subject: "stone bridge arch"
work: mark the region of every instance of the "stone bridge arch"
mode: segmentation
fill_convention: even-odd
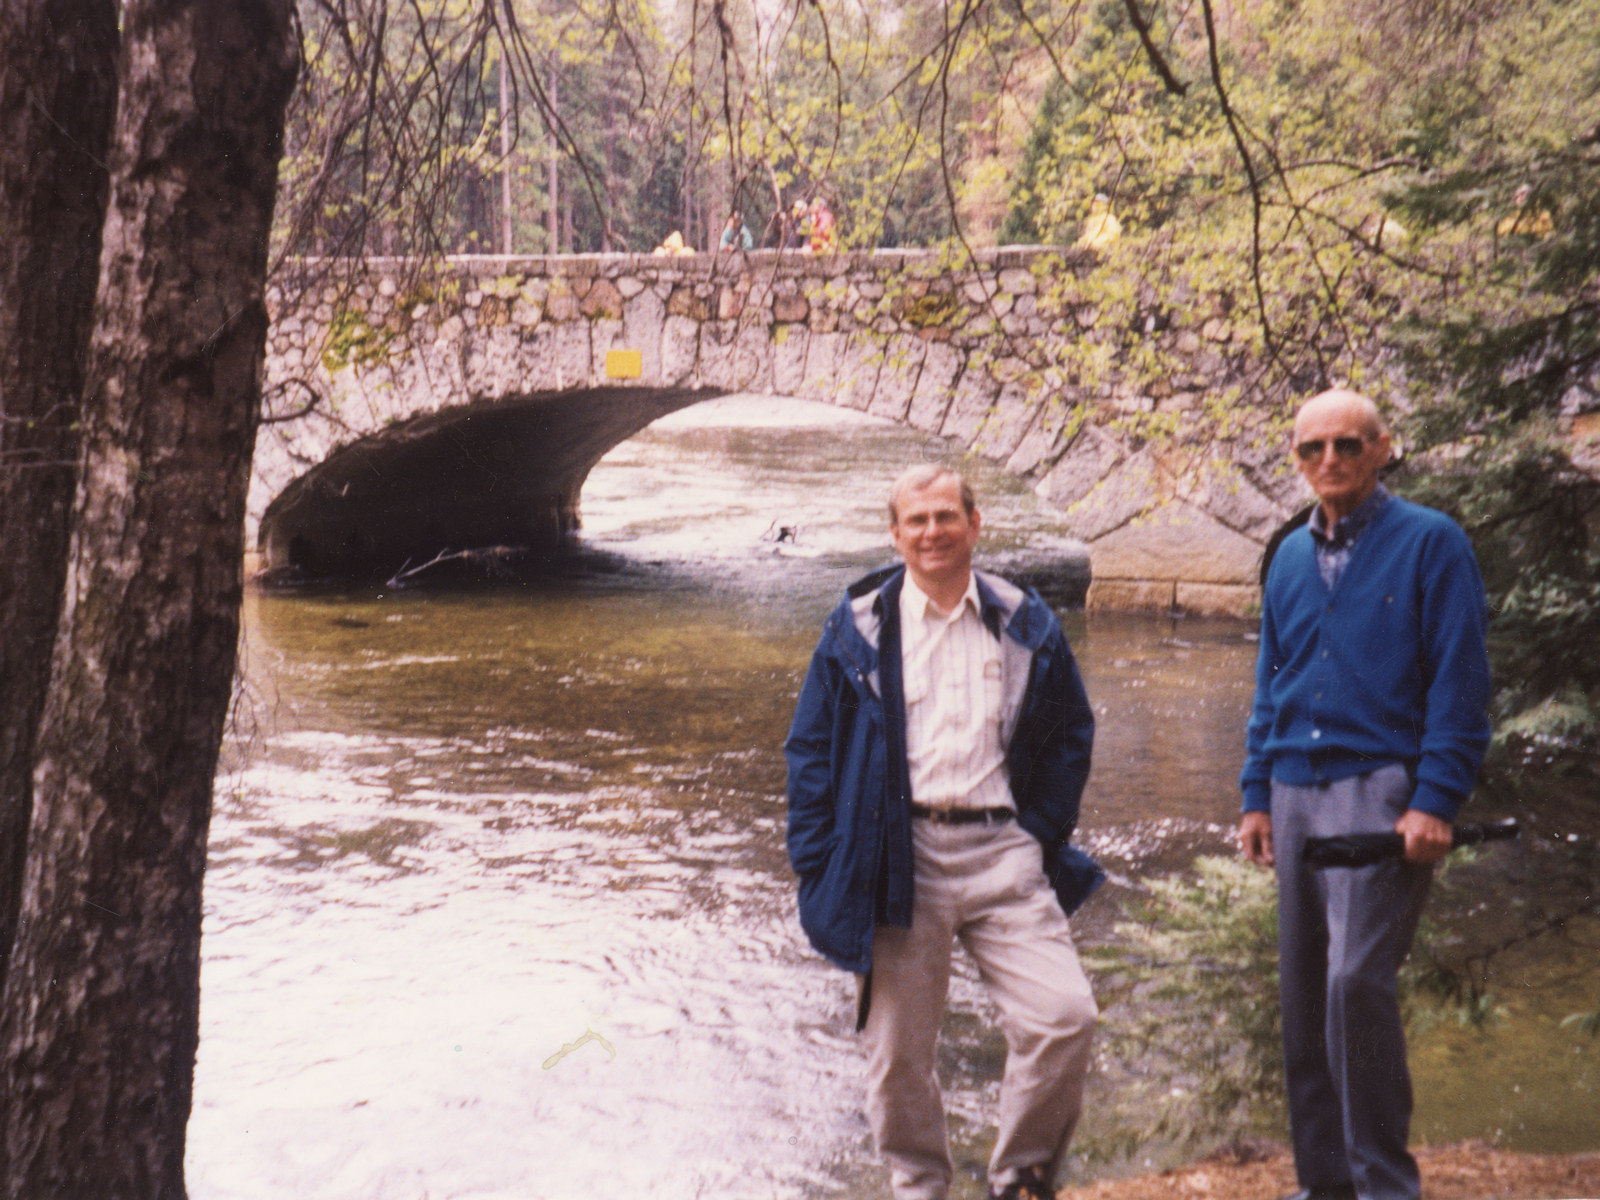
[[[477,401],[422,414],[336,448],[323,461],[295,479],[266,507],[257,538],[265,567],[276,574],[315,578],[333,576],[381,581],[449,552],[488,547],[513,547],[538,553],[554,550],[579,528],[580,492],[588,473],[607,451],[662,416],[719,393],[702,389],[607,388],[575,392],[553,391]]]
[[[1094,264],[1089,252],[1036,247],[989,250],[958,270],[936,251],[875,251],[816,256],[771,252],[671,257],[620,255],[449,258],[418,282],[412,263],[374,259],[357,289],[270,294],[274,320],[265,372],[269,396],[302,414],[262,429],[250,508],[265,566],[368,573],[468,541],[548,548],[574,529],[582,480],[606,450],[667,412],[722,393],[748,391],[812,399],[872,413],[954,441],[1024,477],[1062,511],[1062,529],[1090,546],[1093,606],[1243,613],[1254,602],[1260,548],[1301,497],[1277,454],[1244,437],[1196,448],[1184,434],[1207,395],[1236,387],[1251,369],[1214,300],[1196,296],[1191,312],[1151,314],[1144,327],[1176,368],[1158,396],[1139,391],[1112,370],[1093,391],[1062,379],[1053,351],[1062,343],[1104,340],[1093,295],[1077,283]],[[1123,417],[1165,413],[1165,439],[1129,432]],[[1246,431],[1266,422],[1263,412],[1239,423]]]

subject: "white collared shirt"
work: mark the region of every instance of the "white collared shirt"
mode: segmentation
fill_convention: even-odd
[[[902,668],[907,723],[906,738],[912,800],[934,807],[1013,807],[1001,734],[1004,720],[1000,645],[983,623],[975,578],[970,576],[967,590],[954,613],[944,614],[916,584],[907,572],[901,594]]]

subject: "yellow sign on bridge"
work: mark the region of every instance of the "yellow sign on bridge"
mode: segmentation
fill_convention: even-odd
[[[605,367],[606,377],[612,379],[636,379],[642,377],[642,351],[638,350],[611,349],[606,352]]]

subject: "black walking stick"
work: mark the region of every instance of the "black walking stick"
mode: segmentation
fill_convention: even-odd
[[[1395,832],[1375,832],[1326,837],[1309,837],[1305,839],[1303,857],[1307,865],[1317,868],[1366,866],[1388,859],[1400,859],[1404,852],[1404,836]],[[1514,818],[1492,824],[1464,824],[1453,827],[1452,848],[1510,839],[1519,836],[1520,828]]]

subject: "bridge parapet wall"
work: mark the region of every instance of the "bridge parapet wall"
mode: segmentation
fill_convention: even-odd
[[[938,252],[892,250],[815,256],[772,252],[674,256],[454,257],[420,278],[408,261],[375,259],[354,292],[301,293],[292,308],[276,293],[266,383],[280,410],[309,405],[303,416],[265,429],[252,494],[253,517],[293,479],[345,442],[413,417],[471,403],[510,401],[542,391],[600,388],[755,391],[807,398],[863,410],[957,442],[1033,481],[1040,494],[1063,510],[1063,530],[1088,542],[1095,580],[1089,601],[1096,606],[1240,612],[1252,604],[1261,545],[1301,497],[1276,448],[1259,444],[1272,413],[1241,413],[1233,434],[1221,439],[1200,414],[1208,399],[1239,389],[1251,366],[1217,300],[1197,295],[1188,311],[1144,313],[1139,333],[1173,365],[1159,384],[1140,388],[1114,361],[1127,331],[1102,328],[1099,305],[1086,286],[1093,255],[1059,248],[1002,248],[957,268]],[[637,352],[638,377],[608,376],[609,353]],[[1072,365],[1096,357],[1105,367],[1089,376]]]

